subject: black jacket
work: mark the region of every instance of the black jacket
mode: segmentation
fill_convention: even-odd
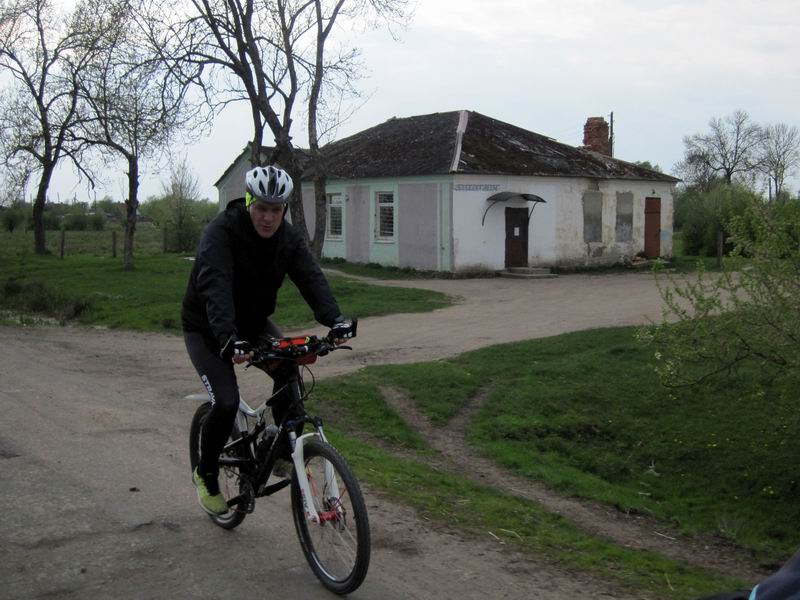
[[[242,340],[255,341],[264,330],[269,316],[275,311],[277,293],[287,274],[291,279],[313,311],[317,321],[328,327],[332,326],[340,310],[323,274],[300,234],[285,219],[272,238],[263,239],[256,232],[242,198],[230,202],[225,209],[210,222],[203,233],[182,305],[182,326],[185,331],[202,332],[222,345],[232,333]]]

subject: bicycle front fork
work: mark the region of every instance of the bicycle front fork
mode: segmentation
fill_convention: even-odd
[[[314,506],[313,499],[312,486],[323,486],[323,490],[327,496],[339,498],[339,491],[334,469],[330,461],[325,460],[324,475],[325,481],[313,481],[309,479],[309,473],[305,465],[305,458],[304,447],[306,442],[313,438],[318,439],[323,443],[327,443],[321,424],[317,423],[315,427],[315,432],[304,434],[298,437],[292,429],[289,434],[292,450],[292,459],[302,497],[305,515],[308,520],[317,524],[321,523],[320,515]]]

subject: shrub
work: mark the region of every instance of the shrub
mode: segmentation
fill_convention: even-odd
[[[733,216],[727,224],[734,247],[732,254],[740,259],[728,264],[720,275],[711,277],[701,270],[694,281],[669,279],[669,285],[659,287],[666,306],[664,323],[642,330],[642,337],[654,343],[659,364],[658,370],[664,383],[670,385],[696,384],[716,375],[724,376],[747,363],[755,363],[765,377],[797,378],[800,373],[800,275],[800,203],[770,205],[752,203],[741,215]]]
[[[89,227],[90,220],[88,215],[81,212],[79,213],[72,213],[65,215],[63,222],[63,229],[70,231],[86,231]]]
[[[77,318],[89,311],[92,307],[91,301],[83,298],[71,297],[57,292],[46,286],[43,282],[36,280],[21,282],[14,278],[8,278],[0,290],[0,305],[11,309],[36,313],[53,317],[63,321]]]
[[[10,233],[19,228],[25,226],[28,218],[28,212],[21,206],[13,206],[0,212],[0,223],[3,229]]]
[[[101,231],[105,229],[106,221],[105,213],[97,211],[89,216],[88,220],[88,224],[90,229],[96,231]]]
[[[679,224],[684,239],[684,255],[716,256],[717,252],[717,235],[722,230],[724,242],[723,252],[728,255],[735,247],[730,238],[731,231],[730,226],[731,220],[742,215],[752,206],[762,202],[759,196],[746,188],[736,185],[720,184],[707,193],[694,189],[682,192],[676,199],[676,224]]]
[[[43,222],[45,230],[59,230],[61,227],[61,218],[56,211],[46,209],[43,214]],[[32,218],[29,222],[29,227],[32,227]]]

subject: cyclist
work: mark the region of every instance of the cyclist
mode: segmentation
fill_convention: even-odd
[[[280,337],[281,331],[269,318],[275,310],[277,293],[287,274],[312,309],[317,321],[330,328],[336,341],[340,342],[352,336],[352,322],[343,317],[326,279],[299,232],[284,219],[293,188],[292,180],[286,172],[276,166],[255,167],[245,175],[245,197],[234,200],[208,224],[201,239],[182,305],[182,325],[188,354],[209,394],[213,406],[201,432],[200,462],[192,475],[200,504],[208,513],[223,514],[229,509],[218,487],[219,457],[231,433],[240,400],[234,366],[249,359],[252,346],[265,336]],[[273,417],[279,424],[288,400],[278,395],[273,404]],[[275,392],[283,388],[286,374],[272,373]]]

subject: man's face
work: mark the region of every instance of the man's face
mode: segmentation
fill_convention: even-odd
[[[249,213],[254,227],[258,235],[265,239],[271,238],[276,232],[280,226],[283,218],[284,208],[284,204],[269,204],[264,202],[256,201],[249,206]]]

